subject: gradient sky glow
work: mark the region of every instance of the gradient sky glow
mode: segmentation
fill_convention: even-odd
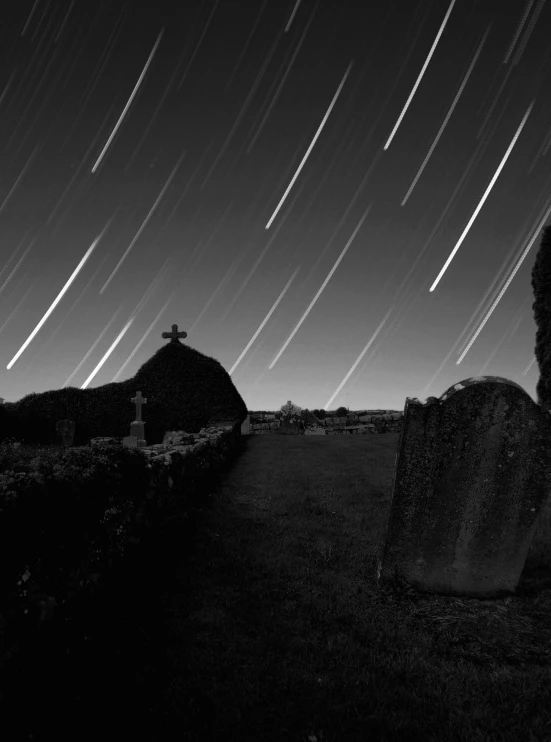
[[[8,401],[63,386],[93,387],[130,378],[166,341],[160,335],[174,324],[189,334],[184,343],[222,362],[250,410],[278,410],[288,399],[305,408],[403,409],[406,397],[439,396],[451,385],[470,376],[497,375],[516,381],[536,400],[537,369],[530,275],[543,227],[551,219],[551,0],[378,0],[368,4],[326,0],[261,0],[248,4],[226,0],[174,3],[103,2],[90,4],[36,0],[10,4],[3,11],[0,77],[0,397]]]

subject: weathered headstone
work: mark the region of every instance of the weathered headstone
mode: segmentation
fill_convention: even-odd
[[[498,377],[476,377],[455,384],[438,399],[431,397],[425,404],[407,397],[397,460],[390,515],[382,557],[378,565],[378,583],[382,584],[397,576],[410,586],[423,592],[482,598],[494,598],[515,592],[536,529],[537,521],[551,490],[551,418],[517,383]]]
[[[130,435],[123,438],[123,445],[126,447],[145,447],[147,444],[145,438],[144,427],[145,423],[141,418],[141,408],[142,404],[147,403],[147,398],[142,397],[141,391],[137,391],[136,396],[130,400],[136,405],[136,419],[131,425]]]
[[[302,433],[300,425],[301,421],[296,415],[290,416],[284,414],[281,418],[280,423],[278,430],[278,433],[284,435],[298,435]]]

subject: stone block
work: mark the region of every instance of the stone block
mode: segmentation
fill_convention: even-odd
[[[130,436],[128,437],[135,437],[139,440],[145,440],[145,424],[142,420],[137,420],[131,423]]]
[[[393,487],[391,509],[382,557],[378,564],[378,583],[382,584],[397,576],[411,586],[423,592],[482,598],[494,598],[515,592],[536,528],[538,519],[551,491],[551,416],[539,407],[518,384],[499,377],[476,377],[455,384],[438,399],[430,397],[424,405],[416,399],[407,398]]]
[[[163,441],[163,445],[186,445],[193,444],[195,439],[194,435],[181,430],[179,431],[168,431],[164,434]]]
[[[135,436],[125,436],[122,440],[122,444],[124,447],[135,448],[145,448],[147,445],[146,441]]]
[[[242,423],[241,426],[241,434],[244,435],[249,435],[251,432],[251,426],[250,417],[248,414],[246,418]]]

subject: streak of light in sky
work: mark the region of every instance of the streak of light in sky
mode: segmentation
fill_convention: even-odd
[[[265,58],[246,99],[242,106],[240,111],[236,118],[234,123],[215,159],[204,178],[200,188],[202,190],[206,185],[212,173],[227,149],[238,127],[247,111],[272,59],[278,45],[279,37],[276,37],[271,48]]]
[[[360,362],[367,351],[375,340],[380,331],[386,322],[394,307],[391,307],[373,334],[371,338],[358,357],[346,375],[333,394],[326,403],[324,409],[330,409],[333,402],[340,392]]]
[[[282,89],[296,59],[304,41],[309,28],[314,17],[320,1],[318,0],[308,19],[308,21],[302,33],[296,48],[293,53],[292,57],[282,78],[258,127],[255,134],[247,148],[246,153],[249,154],[257,139],[260,134],[269,115],[278,99]]]
[[[373,205],[374,204],[370,204],[362,216],[352,235],[349,239],[331,270],[305,312],[302,316],[295,328],[270,365],[268,370],[271,370],[306,318],[331,278],[337,268],[362,225]]]
[[[473,69],[491,27],[490,23],[478,48],[460,87],[444,120],[421,166],[403,200],[400,205],[404,206],[415,186],[440,138],[452,114]]]
[[[531,7],[534,1],[535,0],[528,0],[528,4],[521,20],[514,35],[513,39],[510,45],[503,62],[504,66],[507,63],[517,40],[520,35],[523,26],[529,13]]]
[[[125,362],[121,367],[117,373],[113,378],[113,383],[117,380],[140,347],[147,338],[160,318],[166,310],[168,306],[174,295],[174,292],[173,292],[158,314],[157,316],[141,339],[136,346]]]
[[[9,371],[14,364],[24,351],[52,313],[57,305],[61,300],[85,264],[88,258],[102,238],[109,226],[111,219],[109,221],[100,234],[93,242],[76,268],[54,301],[33,331],[13,358],[6,367]]]
[[[335,104],[354,62],[351,62],[347,69],[338,89],[314,137],[314,138],[290,183],[272,216],[264,229],[269,229],[272,223],[283,204],[288,194],[297,178],[317,140]]]
[[[245,348],[229,371],[230,376],[232,375],[240,362],[254,342],[286,293],[297,274],[301,266],[299,265],[287,283],[274,304],[258,328]]]
[[[8,194],[2,203],[0,207],[0,213],[3,211],[10,198],[14,192],[17,186],[30,166],[36,154],[39,149],[39,146],[37,146],[27,161],[16,181],[8,193]]]
[[[87,291],[102,268],[109,255],[105,255],[103,259],[96,270],[90,278],[84,288],[77,297],[71,306],[67,311],[64,317],[58,324],[55,330],[51,334],[49,338],[45,341],[41,349],[37,353],[25,371],[23,375],[26,375],[36,362],[39,360],[42,353],[49,348],[52,341],[60,331],[65,321],[70,318],[74,317],[74,313],[75,308],[83,299]],[[116,313],[120,312],[120,308]]]
[[[34,242],[33,239],[14,268],[7,278],[5,282],[0,286],[0,295],[5,287],[16,272],[19,266],[24,259],[26,255],[31,248]],[[24,236],[20,243],[21,244],[25,241],[31,229],[29,229]],[[0,272],[0,277],[7,268],[13,257],[7,263],[5,268]],[[19,245],[14,252],[14,257],[19,247]]]
[[[297,11],[300,4],[301,0],[296,0],[296,2],[284,32],[286,33],[289,30],[295,15]]]
[[[82,386],[79,388],[85,389],[99,371],[115,349],[126,333],[134,320],[132,317],[113,342],[107,351],[93,370]]]
[[[536,8],[528,26],[522,39],[520,43],[512,63],[513,67],[517,65],[523,53],[527,43],[531,35],[544,4],[546,0],[540,0],[539,4]]]
[[[4,328],[9,322],[12,317],[17,311],[26,298],[27,296],[35,285],[34,283],[27,291],[22,298],[17,304],[6,320],[0,328],[0,334]]]
[[[185,149],[180,156],[177,162],[155,202],[148,213],[126,251],[121,258],[109,278],[100,291],[101,295],[109,284],[117,271],[136,242],[139,238],[157,207],[178,169],[186,153]]]
[[[85,355],[82,360],[75,369],[62,386],[63,389],[68,386],[71,381],[91,355],[111,325],[115,320],[120,311],[120,307],[104,329]]]
[[[504,332],[501,338],[497,343],[480,370],[480,374],[478,375],[484,376],[489,366],[501,348],[507,345],[515,334],[524,318],[527,306],[531,299],[532,298],[528,296],[519,310],[517,311],[516,316],[511,322],[506,332]]]
[[[224,89],[224,93],[226,93],[230,87],[236,74],[240,67],[243,59],[249,48],[252,39],[257,29],[261,17],[266,7],[268,0],[263,0],[263,4],[259,11],[258,15],[245,43],[242,48],[241,52],[230,77]]]
[[[196,45],[193,53],[191,58],[177,87],[178,91],[182,85],[193,62],[195,57],[199,50],[202,42],[209,27],[214,14],[218,6],[219,0],[215,0],[214,5],[210,13],[202,33]]]
[[[466,332],[466,326],[463,331],[441,363],[439,367],[425,386],[421,396],[426,397],[428,391],[449,360],[455,350],[460,343]],[[548,217],[550,211],[549,206],[546,211],[545,216],[540,219],[538,225],[528,246],[518,265],[519,268],[524,258],[524,257],[531,247],[545,221]],[[478,330],[466,347],[460,357],[456,362],[457,366],[464,357],[476,338],[480,333],[482,326],[480,326]],[[504,292],[506,287],[500,294],[493,306],[491,310],[486,316],[485,324],[491,313]],[[472,318],[477,314],[478,310],[486,298],[485,296],[473,314],[467,325],[471,324]],[[531,362],[522,373],[526,374],[535,360],[535,355]],[[509,279],[507,286],[512,282]]]
[[[94,174],[116,134],[138,90],[156,51],[164,32],[164,27],[158,37],[142,72],[126,105],[113,130],[91,171]]]
[[[125,333],[149,298],[155,291],[167,269],[167,264],[171,261],[167,259],[148,290],[142,298],[133,312],[130,319],[125,328],[118,338],[117,343],[121,340]],[[113,319],[104,330],[75,370],[67,380],[63,386],[66,387],[88,358],[103,336],[115,317]],[[117,346],[112,346],[108,355],[104,356],[99,366],[95,368],[94,375],[99,370],[112,351]],[[150,332],[148,331],[130,356],[132,357]],[[166,308],[168,302],[157,316],[156,323]],[[130,359],[129,358],[116,375],[120,374]],[[90,377],[85,384],[89,383],[92,377]],[[84,384],[81,388],[85,388]],[[170,298],[175,294],[173,293]]]
[[[431,293],[435,289],[466,236],[495,183],[509,156],[521,132],[535,102],[535,98],[531,103],[526,112],[520,125],[502,160],[490,182],[483,196],[458,241],[440,272],[429,290]]]
[[[436,47],[455,3],[455,0],[452,1],[433,44],[426,60],[423,66],[415,84],[397,121],[383,149],[387,150],[413,98]]]
[[[540,232],[551,212],[551,207],[550,207],[536,229],[531,239],[507,282],[498,296],[472,339],[456,363],[459,364],[466,354],[476,339],[486,323],[517,272]]]

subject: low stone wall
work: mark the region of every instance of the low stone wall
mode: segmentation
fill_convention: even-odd
[[[121,488],[121,494],[111,499],[113,504],[104,514],[100,521],[108,537],[101,546],[94,539],[85,545],[84,551],[87,555],[80,564],[60,564],[64,573],[72,575],[68,582],[57,580],[56,595],[49,594],[45,586],[49,581],[48,576],[41,567],[42,559],[27,565],[22,578],[6,597],[4,612],[0,616],[0,670],[18,651],[18,644],[12,637],[17,633],[22,614],[27,613],[31,604],[39,607],[39,620],[33,631],[38,631],[42,623],[56,615],[55,607],[68,602],[99,579],[103,570],[111,568],[114,556],[123,556],[128,547],[138,544],[148,529],[154,526],[164,514],[187,509],[190,494],[203,493],[202,483],[236,455],[241,436],[240,424],[223,422],[201,430],[198,434],[188,434],[181,431],[167,433],[165,443],[139,448],[146,460],[148,480],[140,492],[129,492],[127,488]],[[121,438],[96,438],[91,441],[91,447],[108,455],[109,448],[123,446]]]
[[[382,414],[351,415],[339,418],[333,417],[325,418],[318,427],[310,426],[301,431],[298,426],[293,431],[287,426],[285,430],[280,429],[280,420],[252,422],[249,415],[241,427],[241,435],[250,435],[279,434],[281,433],[300,435],[356,435],[395,432],[400,432],[403,424],[403,412],[391,412]]]
[[[215,474],[218,469],[234,457],[241,434],[238,422],[215,424],[202,430],[197,434],[189,434],[184,431],[171,431],[165,434],[165,442],[139,448],[146,460],[146,467],[149,472],[149,480],[146,486],[145,500],[154,500],[159,509],[175,496],[180,500],[185,499],[185,492],[204,476]],[[92,448],[122,445],[121,439],[105,438],[95,438],[91,440]],[[109,512],[109,521],[115,528],[128,526],[128,518],[121,517],[121,513]],[[135,503],[136,511],[131,520],[138,528],[150,525],[144,521],[144,513],[139,511],[139,504]]]

